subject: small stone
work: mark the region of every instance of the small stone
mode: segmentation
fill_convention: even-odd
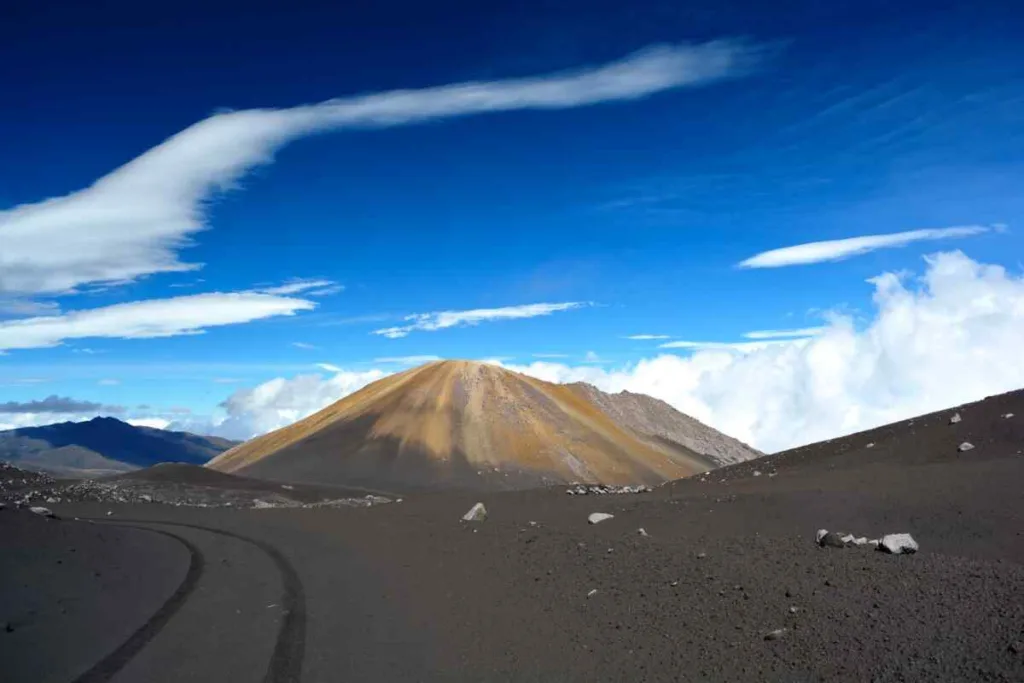
[[[949,424],[956,424],[961,422],[962,418],[960,414],[959,413],[955,413],[950,417],[949,422]]]
[[[1009,644],[1007,648],[1008,651],[1014,654],[1024,654],[1024,641],[1014,641]]]
[[[614,515],[606,513],[596,512],[598,513],[593,513],[588,516],[588,523],[593,525],[598,524],[609,519],[613,519]]]
[[[477,522],[486,520],[487,512],[486,508],[482,502],[477,502],[462,518],[464,521]]]
[[[638,530],[638,534],[642,537],[649,537],[649,535],[644,528],[639,528]]]
[[[965,452],[975,449],[974,445],[966,441],[958,446],[958,452]]]
[[[817,541],[821,547],[841,548],[845,548],[847,545],[842,536],[837,532],[828,532]]]
[[[670,582],[670,586],[675,587],[679,585],[679,580],[675,580]]]
[[[819,529],[816,533],[816,542],[820,545],[823,539],[829,532],[825,529]]]
[[[790,607],[789,608],[789,613],[792,614],[797,614],[799,610],[796,606],[792,606]]]
[[[847,534],[843,536],[842,535],[841,539],[845,545],[852,545],[856,541],[855,537],[851,534]]]
[[[768,641],[778,640],[784,637],[788,630],[789,629],[784,628],[780,628],[769,632],[765,634],[764,639]]]
[[[866,444],[865,448],[873,448],[875,445],[874,441],[870,443]]]
[[[699,559],[703,559],[708,555],[704,552],[700,552],[702,553],[698,553],[696,557]]]
[[[50,509],[43,507],[30,507],[29,509],[32,513],[49,518],[56,518],[56,516]]]
[[[113,511],[107,511],[106,514],[106,516],[109,516],[113,515]]]
[[[598,589],[591,589],[587,594],[587,598],[591,598],[592,597],[598,593]]]
[[[864,546],[869,544],[869,540],[865,537],[859,537],[853,539],[852,544],[858,546]]]
[[[762,473],[760,471],[756,470],[753,472],[753,476],[756,477],[760,477]]]
[[[881,539],[879,549],[894,554],[912,554],[918,551],[919,547],[917,543],[910,534],[902,533],[886,535]]]
[[[528,524],[528,526],[533,527],[537,527],[538,525],[539,524],[535,521],[529,521]]]
[[[1012,413],[1007,413],[1002,416],[1005,419],[1009,419],[1014,417],[1014,414]]]

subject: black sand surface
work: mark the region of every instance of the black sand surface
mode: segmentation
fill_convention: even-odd
[[[949,425],[950,411],[741,465],[640,495],[567,496],[563,489],[491,494],[424,494],[396,503],[357,509],[204,509],[151,505],[102,506],[85,504],[53,506],[66,520],[42,522],[77,537],[118,523],[182,535],[206,558],[195,590],[111,680],[378,681],[1024,681],[1024,394],[1016,393],[961,408],[962,422]],[[813,534],[820,527],[876,538],[888,532],[911,532],[922,548],[916,555],[895,556],[867,549],[817,548]],[[48,651],[54,680],[72,680],[62,639],[39,632],[36,646]],[[46,562],[32,539],[21,535],[19,555],[29,567]],[[484,523],[464,523],[459,517],[479,499],[491,513]],[[137,571],[156,570],[156,561],[140,551],[122,559]],[[18,672],[22,648],[4,648],[4,662]],[[615,518],[595,526],[585,520],[594,511],[614,513]],[[67,520],[68,514],[101,518],[92,528]],[[30,588],[50,597],[61,585],[42,581]],[[92,645],[96,662],[109,655],[109,646]],[[7,562],[0,585],[15,586]],[[966,440],[976,447],[961,454],[956,447]],[[168,594],[153,587],[151,604]],[[778,639],[765,639],[776,629],[786,629]],[[180,525],[200,525],[232,536]],[[19,675],[13,681],[43,680]]]

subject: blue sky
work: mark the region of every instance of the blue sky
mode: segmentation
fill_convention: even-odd
[[[211,414],[234,391],[308,373],[389,371],[404,365],[379,358],[423,357],[496,358],[516,367],[544,360],[571,367],[630,368],[661,353],[692,354],[690,348],[658,348],[674,341],[741,343],[750,331],[814,328],[828,323],[823,311],[846,311],[858,326],[871,326],[874,288],[865,281],[886,272],[922,272],[924,254],[959,248],[973,261],[1020,272],[1024,86],[1023,14],[1007,4],[838,2],[589,3],[483,4],[183,3],[154,12],[136,4],[22,6],[0,25],[3,78],[0,137],[0,402],[30,402],[52,395],[129,408],[130,415]],[[222,117],[154,165],[124,165],[215,113],[281,109],[397,90],[416,91],[472,81],[499,88],[528,77],[578,90],[571,103],[517,104],[423,120],[425,102],[401,103],[403,121],[384,113],[342,124],[319,108],[316,124]],[[870,249],[841,260],[748,269],[738,264],[762,252],[806,243],[965,226],[968,232],[923,234],[899,247]],[[482,310],[478,322],[388,336],[373,332],[413,324],[405,316]],[[594,94],[581,72],[633,63],[615,95]],[[115,180],[57,206],[41,203],[84,190],[121,167]],[[211,293],[241,296],[180,302],[173,312],[154,301]],[[122,326],[124,304],[149,301]],[[653,69],[669,81],[650,86],[642,69]],[[564,307],[528,317],[526,305]],[[318,286],[279,288],[297,280],[321,282]],[[142,339],[155,326],[169,336]],[[192,177],[206,165],[203,188]]]

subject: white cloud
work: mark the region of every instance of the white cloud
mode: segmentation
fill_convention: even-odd
[[[371,333],[393,339],[404,337],[413,331],[434,331],[459,326],[468,326],[496,320],[519,319],[550,315],[551,313],[573,309],[588,305],[583,302],[567,302],[563,303],[545,303],[522,305],[491,309],[480,309],[460,311],[443,311],[405,316],[404,321],[414,321],[410,325],[399,326],[375,330]]]
[[[748,332],[743,335],[746,339],[768,339],[795,338],[815,336],[829,329],[823,326],[814,327],[797,329],[777,330],[763,330]]]
[[[947,239],[971,236],[988,232],[994,228],[983,226],[965,226],[936,229],[924,229],[897,233],[865,236],[801,244],[772,250],[760,253],[741,262],[739,266],[743,268],[770,268],[809,264],[840,260],[883,248],[900,247],[918,241]]]
[[[441,357],[434,355],[410,355],[412,356],[387,357],[375,358],[374,362],[379,363],[392,364],[415,365],[442,360]]]
[[[178,251],[190,244],[190,237],[203,228],[205,203],[213,193],[230,188],[252,167],[269,162],[277,149],[297,138],[327,130],[389,127],[490,112],[532,109],[563,109],[619,100],[633,100],[673,88],[701,85],[739,74],[755,61],[755,50],[738,43],[720,41],[699,45],[663,46],[638,52],[617,62],[571,72],[491,82],[473,82],[416,90],[402,90],[344,98],[294,108],[246,110],[219,114],[192,125],[80,191],[0,212],[0,292],[33,294],[71,291],[86,283],[122,283],[151,273],[192,271],[202,264],[179,261]]]
[[[304,350],[314,350],[318,348],[314,345],[308,343],[302,342],[292,342],[290,346]]]
[[[146,427],[158,429],[167,429],[172,423],[172,421],[168,419],[159,417],[142,417],[138,418],[129,418],[124,421],[130,424],[139,427]]]
[[[286,426],[323,408],[370,383],[391,374],[378,369],[362,372],[351,372],[335,367],[336,375],[326,379],[320,375],[305,375],[289,379],[277,378],[250,389],[242,389],[231,395],[222,405],[227,417],[204,431],[229,438],[244,439]],[[174,428],[181,428],[176,422]]]
[[[277,286],[257,289],[258,292],[274,295],[291,295],[305,292],[309,296],[323,296],[343,291],[343,286],[331,280],[321,279],[294,279],[284,284]]]
[[[637,334],[624,337],[629,340],[636,340],[640,341],[653,340],[661,340],[668,339],[671,337],[668,335]]]
[[[737,342],[723,342],[678,340],[661,344],[657,348],[670,349],[689,349],[697,351],[704,350],[714,350],[744,352],[757,351],[775,345],[792,343],[788,340],[782,341],[777,340],[767,341]]]
[[[325,371],[336,373],[343,372],[343,369],[335,365],[327,363],[317,363],[315,366]]]
[[[101,386],[116,386],[121,384],[120,380],[112,378],[104,378],[106,379],[101,379],[96,383]]]
[[[150,338],[203,333],[206,328],[246,322],[274,316],[292,315],[298,311],[314,309],[315,304],[302,299],[281,297],[251,292],[212,293],[124,303],[101,308],[69,312],[61,315],[30,318],[0,322],[0,350],[51,347],[69,339],[96,338]]]

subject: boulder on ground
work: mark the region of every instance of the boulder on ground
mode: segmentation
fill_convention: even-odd
[[[892,554],[914,554],[919,548],[918,544],[909,533],[898,533],[896,534],[887,534],[880,540],[879,549]]]
[[[642,537],[648,537],[649,535],[644,528],[639,528],[638,530],[638,534]]]
[[[30,512],[42,516],[49,518],[56,518],[56,516],[49,508],[43,507],[34,506],[29,508]]]
[[[821,547],[844,548],[848,545],[843,539],[843,535],[837,532],[826,532],[822,535],[820,532],[825,530],[819,530],[818,537],[818,543]]]
[[[959,452],[964,452],[972,450],[975,448],[973,444],[965,441],[957,447]]]
[[[955,413],[950,417],[949,422],[951,424],[956,424],[961,422],[962,420],[961,416],[959,413]]]
[[[476,522],[485,520],[487,516],[487,510],[482,502],[478,502],[461,518],[465,521]]]
[[[597,512],[589,515],[588,518],[588,522],[593,525],[593,524],[597,524],[612,518],[615,516],[611,514]]]
[[[780,628],[769,632],[765,634],[764,639],[769,641],[774,640],[778,640],[784,637],[788,630],[789,629],[784,628]]]

